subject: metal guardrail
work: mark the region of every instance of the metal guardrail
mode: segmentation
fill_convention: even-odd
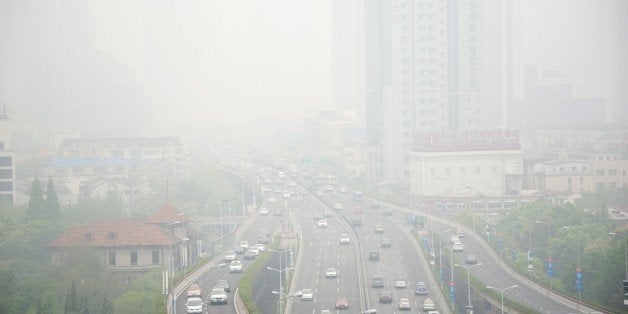
[[[587,305],[554,290],[550,290],[544,285],[528,277],[521,274],[503,261],[486,241],[475,232],[467,232],[471,236],[486,250],[493,261],[496,261],[500,268],[510,276],[515,278],[525,285],[541,294],[545,294],[553,300],[565,306],[582,313],[605,313],[606,311]],[[466,227],[430,214],[426,214],[432,219],[438,221],[443,224],[468,231]]]
[[[216,254],[215,257],[212,251],[212,258],[206,262],[197,269],[184,275],[184,277],[175,284],[170,291],[167,298],[166,307],[168,314],[176,312],[173,307],[177,305],[173,303],[191,284],[195,282],[208,271],[214,268],[221,266],[222,258],[222,254]],[[235,229],[216,240],[221,243],[225,243],[229,242],[234,243],[239,239],[241,235],[258,216],[250,216],[246,221]]]

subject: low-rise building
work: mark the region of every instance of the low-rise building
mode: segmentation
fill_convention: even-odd
[[[188,266],[188,261],[190,256],[189,243],[199,239],[189,239],[186,225],[190,220],[176,211],[172,206],[167,205],[157,213],[144,221],[124,219],[108,220],[100,220],[88,225],[75,226],[63,233],[49,245],[51,260],[51,264],[66,267],[74,267],[76,262],[81,260],[76,257],[86,253],[97,254],[103,268],[119,271],[144,271],[159,268],[172,271],[180,266]]]

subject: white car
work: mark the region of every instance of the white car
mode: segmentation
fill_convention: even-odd
[[[407,283],[405,279],[396,279],[394,284],[395,288],[405,288],[407,287]]]
[[[260,243],[256,244],[255,247],[259,250],[257,251],[262,252],[266,250],[266,246],[264,244]]]
[[[230,262],[234,260],[236,260],[236,255],[235,251],[231,250],[232,251],[228,251],[224,258],[224,259],[226,262]]]
[[[455,244],[454,242],[452,248],[454,252],[462,252],[464,249],[464,247],[462,243],[460,242],[456,242]]]
[[[452,235],[450,239],[450,244],[455,244],[453,243],[461,242],[460,238],[456,235]]]
[[[271,198],[270,196],[267,200],[269,203],[273,203],[277,200],[275,198],[271,196]]]
[[[428,298],[429,299],[425,299],[423,303],[423,309],[424,311],[435,310],[435,306],[434,301]]]
[[[411,310],[411,303],[409,299],[407,298],[400,298],[398,304],[398,309],[401,310]]]
[[[241,261],[237,260],[233,260],[229,265],[229,272],[232,273],[237,273],[242,272],[242,265]]]
[[[327,228],[328,225],[326,220],[322,219],[319,219],[318,222],[318,227],[321,228]]]
[[[301,292],[301,300],[305,301],[309,301],[313,300],[313,293],[311,289],[303,289]]]
[[[338,273],[336,269],[332,267],[328,268],[327,267],[325,274],[326,274],[326,278],[333,278],[337,277]]]
[[[260,214],[263,215],[267,215],[268,213],[268,209],[264,208],[260,208],[259,211]]]
[[[210,303],[211,305],[216,304],[227,304],[227,295],[223,288],[215,288],[211,290],[210,297]]]
[[[239,247],[245,250],[248,250],[249,249],[249,245],[248,241],[244,240],[242,240],[241,242],[240,240]]]
[[[340,203],[335,203],[334,206],[334,210],[338,211],[343,209],[343,205]]]
[[[350,236],[347,234],[341,234],[340,237],[339,243],[342,244],[349,244],[350,242]]]

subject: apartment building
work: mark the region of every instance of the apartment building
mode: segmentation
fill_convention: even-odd
[[[0,200],[8,203],[13,204],[15,200],[15,162],[14,153],[12,148],[11,133],[12,128],[10,119],[6,114],[5,106],[3,105],[0,109]]]
[[[581,153],[569,151],[554,152],[550,151],[536,152],[534,158],[527,162],[527,181],[530,187],[542,190],[561,192],[597,192],[628,187],[628,160],[622,158],[617,154],[591,153]]]

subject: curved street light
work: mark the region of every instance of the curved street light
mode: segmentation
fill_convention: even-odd
[[[544,224],[548,226],[548,247],[549,255],[548,262],[551,263],[553,263],[552,257],[551,244],[551,225],[549,222],[545,222],[537,220],[536,219],[536,223],[539,224]],[[549,267],[548,268],[548,275],[550,283],[550,290],[554,289],[553,288],[553,280],[552,282],[553,276],[550,275],[549,271]],[[548,264],[548,265],[549,266],[550,264]]]
[[[514,285],[506,288],[500,289],[496,287],[488,286],[486,286],[486,288],[495,290],[500,291],[501,295],[501,313],[503,314],[504,312],[504,299],[503,297],[504,291],[518,287],[516,286],[518,285]]]
[[[467,265],[455,264],[455,266],[463,267],[467,269],[467,274],[468,300],[467,310],[472,310],[473,308],[472,304],[471,306],[470,287],[470,275],[469,275],[471,267],[480,266],[482,265],[482,263],[478,263],[474,265]]]

